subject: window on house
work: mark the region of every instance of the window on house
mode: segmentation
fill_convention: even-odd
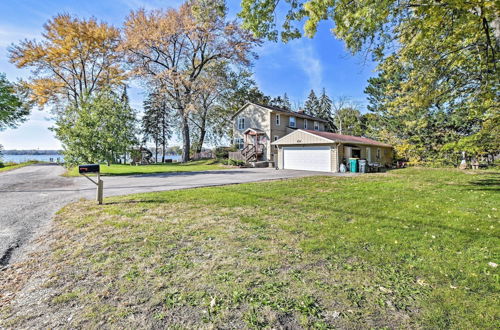
[[[315,121],[314,122],[314,130],[319,131],[319,122]]]
[[[361,158],[361,149],[357,148],[352,148],[351,153],[351,157],[354,158]]]
[[[235,138],[234,141],[234,145],[240,150],[244,148],[244,139],[242,138]]]
[[[307,119],[304,119],[304,129],[307,129],[308,123]]]
[[[296,127],[296,118],[294,117],[289,117],[289,127]]]
[[[377,148],[376,155],[377,160],[380,160],[381,156],[381,152],[380,148]]]
[[[274,141],[277,141],[279,138],[279,136],[274,136]],[[278,146],[277,145],[273,146],[276,148],[274,149],[278,149]]]
[[[239,119],[238,117],[238,129],[241,130],[245,128],[245,119],[244,117],[240,117]]]
[[[276,114],[276,126],[280,126],[280,114]]]

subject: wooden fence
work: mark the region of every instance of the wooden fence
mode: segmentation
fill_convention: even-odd
[[[239,161],[245,161],[245,157],[242,155],[241,151],[237,151],[235,152],[229,152],[229,159],[231,159]]]

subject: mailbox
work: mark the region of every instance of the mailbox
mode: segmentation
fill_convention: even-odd
[[[96,173],[100,172],[100,165],[98,164],[89,164],[87,165],[79,165],[79,172],[80,174],[91,173]]]

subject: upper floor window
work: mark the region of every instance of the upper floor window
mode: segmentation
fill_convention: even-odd
[[[296,118],[292,116],[293,117],[289,117],[289,127],[296,127]]]
[[[238,129],[241,130],[245,128],[245,119],[244,117],[240,117],[239,119],[238,117]]]
[[[308,123],[307,119],[304,119],[304,129],[307,129],[308,127]]]
[[[315,121],[314,122],[314,130],[319,131],[319,122]]]
[[[280,126],[280,114],[276,114],[276,126]]]
[[[274,141],[277,141],[279,138],[279,136],[274,136]],[[278,149],[278,147],[279,146],[275,145],[275,149]]]

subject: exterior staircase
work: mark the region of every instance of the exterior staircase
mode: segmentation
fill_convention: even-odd
[[[253,145],[255,144],[247,144],[241,151],[242,156],[243,156],[246,163],[256,162],[258,161],[260,156],[263,154],[264,146],[263,144]]]

